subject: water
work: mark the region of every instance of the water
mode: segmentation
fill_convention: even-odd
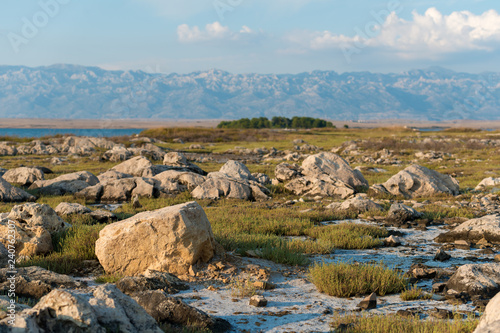
[[[28,138],[32,137],[36,138],[44,136],[49,136],[59,134],[69,134],[79,136],[102,137],[108,137],[130,135],[138,134],[144,130],[142,129],[65,129],[43,128],[0,128],[0,136],[12,136]]]

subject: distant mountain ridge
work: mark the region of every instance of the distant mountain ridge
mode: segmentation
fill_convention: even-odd
[[[304,116],[338,120],[373,120],[386,119],[443,120],[461,119],[500,120],[500,73],[466,74],[437,67],[394,74],[383,74],[360,72],[339,74],[333,71],[318,71],[296,74],[233,74],[219,70],[201,71],[188,74],[158,74],[139,71],[110,71],[99,68],[73,65],[55,65],[46,67],[0,66],[0,118],[52,118],[97,119],[157,118],[168,119],[237,119],[245,117]]]

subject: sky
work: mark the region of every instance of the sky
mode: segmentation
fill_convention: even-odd
[[[457,71],[476,73],[488,71],[500,71],[500,2],[496,0],[442,0],[438,1],[374,0],[109,0],[1,0],[0,5],[0,65],[44,66],[61,63],[94,66],[116,70],[139,70],[163,73],[186,73],[209,70],[214,68],[234,73],[298,73],[319,70],[333,70],[340,73],[365,71],[386,73],[440,66]]]

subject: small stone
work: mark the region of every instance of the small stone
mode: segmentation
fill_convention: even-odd
[[[399,316],[407,318],[410,317],[414,317],[415,315],[415,313],[410,310],[399,310],[395,313]]]
[[[376,293],[372,293],[360,302],[357,306],[363,310],[375,309],[377,306],[377,298]]]
[[[260,295],[255,295],[250,298],[249,305],[257,307],[266,307],[268,302],[266,298]]]
[[[440,309],[436,308],[429,314],[433,317],[437,319],[453,319],[453,315],[452,311],[444,309]]]
[[[443,292],[446,286],[446,283],[436,283],[432,285],[432,292],[435,293],[439,293]]]
[[[451,257],[451,255],[450,255],[443,250],[441,249],[439,249],[434,258],[434,260],[443,262],[449,260]]]
[[[135,195],[133,198],[132,206],[135,208],[142,208],[142,206],[140,202],[139,203],[139,199],[138,195]]]
[[[470,243],[464,240],[456,240],[454,243],[455,247],[460,249],[469,250],[470,248]]]
[[[500,254],[497,254],[494,258],[494,259],[496,262],[500,262]]]
[[[252,285],[258,289],[264,290],[268,290],[275,289],[276,287],[275,285],[269,282],[265,281],[257,281]]]
[[[217,289],[211,285],[211,286],[208,287],[207,290],[212,291],[216,291]]]
[[[402,243],[401,239],[399,237],[392,235],[388,237],[384,240],[386,246],[395,247],[400,246]]]

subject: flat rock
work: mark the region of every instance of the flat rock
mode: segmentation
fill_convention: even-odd
[[[14,202],[35,201],[37,198],[23,190],[13,186],[11,184],[1,177],[0,178],[0,202]]]
[[[86,171],[80,171],[82,172],[77,172],[63,175],[53,179],[49,180],[44,180],[36,181],[31,185],[29,189],[34,190],[38,190],[41,194],[48,195],[55,195],[59,196],[67,194],[73,194],[78,192],[87,187],[95,185],[99,183],[99,179],[91,173]]]
[[[500,263],[488,263],[486,264],[469,264],[460,266],[447,283],[447,288],[460,292],[465,292],[471,295],[480,295],[484,297],[491,297],[500,291]]]
[[[91,212],[92,211],[88,208],[80,204],[76,203],[72,203],[62,202],[55,208],[55,212],[59,215],[61,216],[65,216],[75,214],[87,214]]]
[[[38,180],[44,180],[44,173],[40,169],[36,168],[22,167],[18,167],[20,168],[11,169],[6,172],[2,177],[8,182],[12,184],[17,184],[23,186],[29,186],[33,183]]]
[[[439,235],[435,240],[438,242],[453,242],[458,240],[462,240],[475,243],[480,241],[483,239],[491,243],[500,244],[500,215],[488,215],[483,217],[469,220],[461,224],[452,230],[448,232]]]

